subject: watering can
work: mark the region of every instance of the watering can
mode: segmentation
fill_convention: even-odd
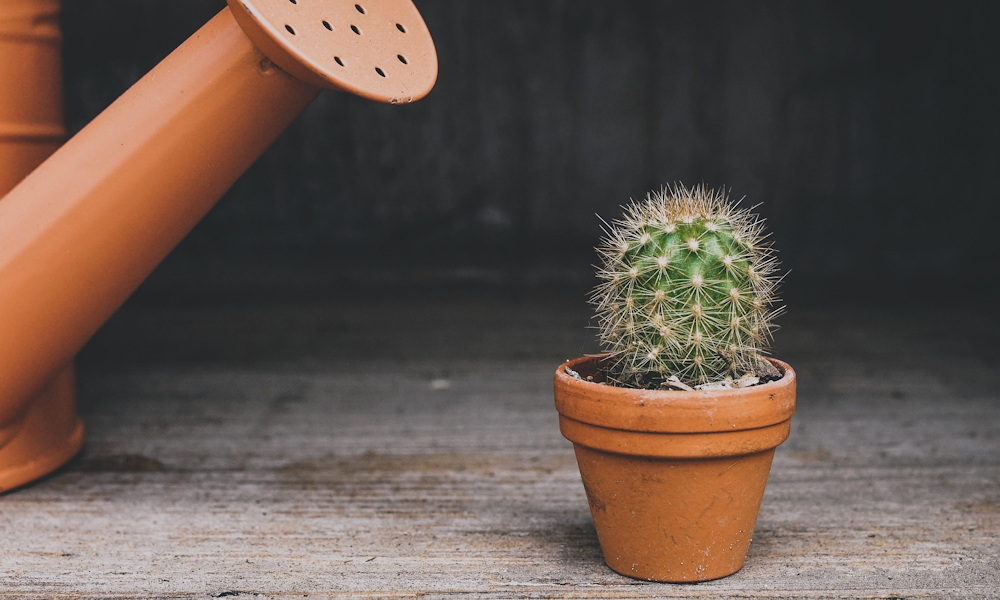
[[[83,428],[72,404],[71,364],[75,354],[227,190],[323,88],[340,90],[385,103],[408,103],[427,95],[437,78],[436,52],[425,24],[410,0],[229,0],[225,8],[0,199],[0,493],[43,476],[71,458],[82,444]]]

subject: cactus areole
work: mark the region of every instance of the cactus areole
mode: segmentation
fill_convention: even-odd
[[[729,201],[725,190],[713,190],[700,186],[691,189],[676,185],[648,194],[645,200],[628,205],[622,218],[608,225],[598,250],[601,260],[598,270],[599,283],[590,298],[596,308],[601,340],[610,357],[607,381],[627,387],[658,388],[673,380],[692,387],[748,377],[767,381],[772,374],[762,356],[767,353],[776,315],[782,311],[776,307],[777,261],[763,231],[763,219]]]

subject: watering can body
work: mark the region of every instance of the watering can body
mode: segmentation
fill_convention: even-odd
[[[282,0],[235,0],[17,185],[0,203],[0,456],[24,425],[35,398],[70,364],[75,354],[240,176],[324,87],[341,89],[386,102],[413,101],[428,92],[436,77],[436,58],[425,25],[408,0],[388,0],[366,10],[362,4],[330,2],[314,4],[322,14],[296,12],[300,5]],[[388,65],[392,60],[411,69],[393,80]],[[0,480],[0,492],[24,482]],[[371,49],[360,45],[364,33],[372,33]],[[374,35],[380,29],[387,34],[381,39]]]
[[[60,0],[4,0],[0,5],[0,199],[65,141],[61,60],[61,31],[59,26]],[[21,411],[14,423],[0,429],[0,491],[44,476],[70,459],[83,444],[83,424],[77,415],[74,369],[68,365],[28,401],[17,403]],[[13,401],[0,398],[0,405],[13,405]]]

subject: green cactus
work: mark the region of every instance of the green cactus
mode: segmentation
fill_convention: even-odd
[[[598,249],[602,262],[598,270],[599,283],[590,298],[596,309],[603,344],[614,360],[609,375],[617,384],[635,387],[659,387],[670,375],[691,386],[767,371],[768,366],[762,359],[770,344],[774,319],[781,311],[775,304],[777,261],[763,231],[763,219],[729,202],[725,190],[710,190],[700,186],[690,189],[677,185],[647,195],[645,201],[626,206],[624,218],[609,225]]]

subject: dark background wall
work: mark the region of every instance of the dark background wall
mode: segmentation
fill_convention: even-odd
[[[670,181],[728,187],[767,216],[795,287],[822,290],[836,280],[905,281],[910,293],[935,293],[950,283],[986,291],[996,271],[994,222],[984,216],[996,205],[1000,156],[997,74],[1000,41],[995,31],[998,12],[991,3],[798,1],[777,2],[537,0],[467,1],[417,0],[438,47],[441,74],[432,95],[410,106],[379,105],[343,94],[324,93],[226,197],[169,260],[178,269],[217,257],[304,260],[322,264],[368,264],[383,268],[486,266],[506,273],[553,264],[552,277],[586,277],[601,217],[614,218],[620,205]],[[225,4],[220,0],[64,0],[67,111],[71,129],[77,130]]]

